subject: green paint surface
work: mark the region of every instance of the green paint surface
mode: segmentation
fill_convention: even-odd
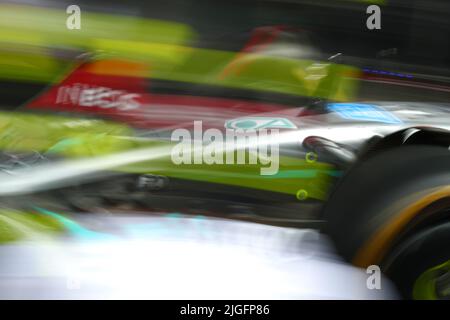
[[[171,22],[119,15],[103,14],[82,11],[82,25],[80,30],[68,30],[65,26],[67,15],[64,10],[60,10],[20,5],[0,4],[0,47],[7,50],[0,49],[0,78],[13,80],[57,83],[65,73],[66,69],[72,62],[54,52],[61,51],[101,53],[101,57],[112,57],[145,62],[149,67],[148,78],[190,83],[204,84],[223,87],[275,92],[300,96],[324,97],[339,101],[348,101],[353,99],[358,83],[358,69],[344,65],[253,53],[245,53],[194,47],[196,36],[195,32],[187,25]]]

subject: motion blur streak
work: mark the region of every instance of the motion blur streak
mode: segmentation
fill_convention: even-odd
[[[382,278],[383,290],[368,290],[366,286],[367,274],[362,270],[343,264],[331,251],[326,240],[315,231],[280,228],[253,224],[201,218],[185,218],[178,216],[169,218],[119,217],[98,216],[80,220],[95,224],[95,219],[100,219],[105,229],[112,228],[114,237],[86,237],[85,232],[72,234],[69,238],[54,237],[45,241],[21,242],[2,246],[0,252],[1,265],[0,272],[0,298],[74,299],[79,298],[136,299],[299,299],[305,298],[320,299],[378,299],[395,298],[395,293],[387,279]]]
[[[12,80],[44,82],[58,81],[65,69],[64,63],[79,54],[87,52],[100,52],[105,56],[112,56],[144,61],[151,65],[151,72],[146,77],[154,79],[192,83],[221,85],[226,87],[267,91],[306,96],[333,97],[337,100],[347,101],[352,97],[357,84],[358,70],[352,67],[334,63],[318,64],[313,59],[320,58],[312,56],[300,59],[281,54],[263,50],[237,53],[232,51],[201,48],[192,46],[197,38],[189,26],[174,22],[140,18],[117,14],[113,15],[96,13],[83,10],[83,27],[75,33],[59,23],[67,18],[65,11],[54,9],[20,5],[0,4],[0,41],[3,45],[0,55],[7,64],[0,71],[0,78]],[[222,70],[228,70],[225,78]],[[325,81],[321,78],[328,78],[334,81]]]
[[[68,161],[55,166],[54,164],[45,164],[40,167],[35,167],[23,169],[16,172],[18,175],[15,177],[8,177],[0,186],[0,194],[5,195],[21,193],[28,193],[50,187],[54,188],[69,183],[68,179],[76,179],[81,178],[87,181],[96,177],[94,175],[100,171],[119,167],[126,164],[142,162],[142,161],[155,159],[165,156],[170,155],[171,149],[168,145],[167,147],[140,149],[112,155],[94,158],[90,158],[79,160]]]
[[[420,191],[435,184],[448,185],[450,130],[450,7],[447,0],[257,0],[235,1],[187,0],[76,0],[0,0],[0,298],[47,298],[298,299],[387,299],[410,296],[418,275],[437,265],[427,252],[436,250],[436,258],[448,260],[447,234],[443,226],[427,231],[428,224],[409,219],[400,225],[390,218],[402,210],[388,210],[394,201],[410,199],[407,192]],[[355,253],[379,256],[381,244],[389,251],[380,262],[381,288],[369,288],[370,270],[355,267]],[[376,29],[369,28],[367,6],[379,4],[381,18]],[[448,211],[432,203],[433,224],[448,218]],[[80,7],[79,21],[71,27],[68,6]],[[448,280],[440,282],[435,296],[448,296]],[[392,233],[381,233],[369,242],[380,224]],[[416,242],[430,246],[407,246]]]

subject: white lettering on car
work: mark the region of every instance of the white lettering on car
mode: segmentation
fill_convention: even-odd
[[[71,104],[86,107],[115,108],[122,110],[129,110],[138,108],[141,104],[135,100],[141,96],[135,93],[129,93],[123,90],[116,90],[105,87],[95,87],[77,83],[72,85],[59,87],[56,99],[56,104]]]

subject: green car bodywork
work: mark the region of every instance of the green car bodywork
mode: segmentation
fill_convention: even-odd
[[[175,178],[238,186],[288,194],[301,200],[305,198],[324,199],[333,176],[338,174],[332,165],[315,161],[310,161],[280,154],[278,172],[273,175],[260,175],[261,164],[200,164],[178,165],[173,163],[170,150],[174,146],[175,142],[153,138],[135,138],[134,130],[122,124],[101,120],[68,118],[61,116],[14,112],[0,112],[0,147],[3,151],[23,153],[32,152],[56,156],[65,159],[98,159],[112,155],[125,154],[129,151],[141,149],[149,151],[149,161],[130,161],[127,165],[120,164],[112,169],[118,171],[137,174],[158,174]],[[156,157],[152,156],[152,150],[167,150]]]
[[[12,210],[14,209],[2,209],[0,212],[0,243],[12,242],[27,239],[31,241],[50,239],[52,236],[57,235],[65,231],[64,225],[54,218],[55,217],[32,211],[27,212]]]

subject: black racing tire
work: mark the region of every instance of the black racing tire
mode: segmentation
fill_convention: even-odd
[[[441,299],[450,300],[450,251],[448,247],[450,246],[450,221],[432,226],[416,232],[406,239],[393,249],[383,263],[383,270],[389,278],[393,280],[402,296],[409,299]]]
[[[445,245],[437,245],[434,239],[436,235],[427,229],[444,225],[450,221],[449,209],[450,205],[450,151],[444,147],[421,145],[408,145],[382,151],[373,155],[352,167],[336,186],[323,209],[323,218],[327,221],[322,231],[330,236],[338,252],[348,261],[361,267],[378,264],[397,286],[404,297],[411,298],[415,277],[428,268],[439,263],[444,263],[450,259],[450,241]],[[415,240],[425,245],[421,250],[399,252],[406,242]],[[440,231],[440,240],[448,239],[448,235]],[[412,262],[426,259],[422,263]],[[433,252],[432,256],[428,256],[427,252]]]

